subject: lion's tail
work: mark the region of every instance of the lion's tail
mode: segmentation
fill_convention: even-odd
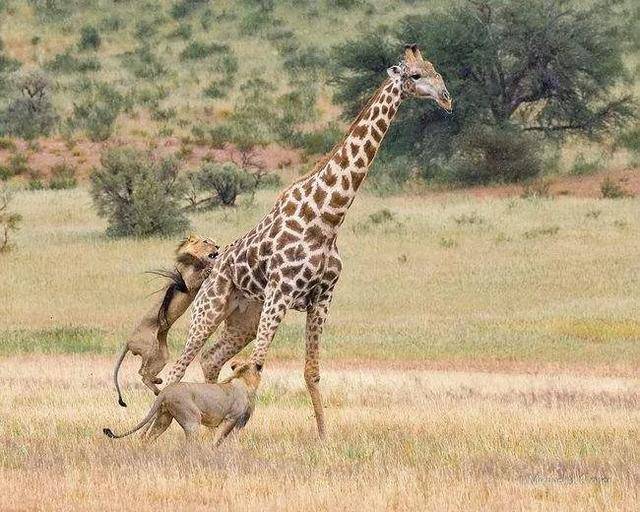
[[[118,380],[118,373],[124,358],[129,350],[128,346],[126,343],[117,359],[113,374],[113,378],[114,382],[118,395],[118,401],[119,405],[123,407],[127,407],[127,404],[124,402]]]
[[[162,404],[164,398],[162,394],[157,397],[152,406],[149,412],[146,417],[142,420],[134,427],[130,430],[122,434],[118,434],[114,433],[111,429],[107,428],[103,428],[103,432],[107,437],[112,438],[122,438],[130,435],[134,433],[143,427],[153,419],[157,413]]]

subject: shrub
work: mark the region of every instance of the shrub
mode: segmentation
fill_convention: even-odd
[[[74,103],[74,112],[71,124],[76,127],[85,130],[89,138],[93,141],[102,141],[108,139],[113,132],[114,126],[118,116],[124,107],[124,97],[116,90],[107,84],[97,83],[88,83],[88,91],[78,102]]]
[[[125,27],[126,23],[120,16],[113,14],[104,18],[100,23],[100,27],[104,30],[110,32],[115,32],[120,30]]]
[[[157,26],[153,21],[149,20],[141,20],[137,22],[135,29],[135,35],[140,41],[146,42],[150,38],[154,36],[157,32]]]
[[[7,166],[0,164],[0,181],[6,181],[12,177],[14,175],[11,169]]]
[[[127,52],[120,56],[124,67],[134,74],[138,78],[150,80],[156,79],[162,76],[167,70],[151,49],[149,45],[145,44],[140,46],[133,51]]]
[[[193,30],[191,25],[187,23],[181,23],[171,34],[171,36],[187,40],[191,38],[193,33]]]
[[[238,195],[247,192],[253,192],[256,187],[256,180],[251,174],[231,163],[218,164],[210,163],[202,167],[196,175],[196,183],[201,190],[212,192],[222,205],[226,206],[230,206],[234,205]]]
[[[199,41],[195,41],[188,44],[180,54],[180,58],[183,60],[196,60],[203,59],[214,54],[224,54],[229,52],[229,47],[224,44],[219,44],[214,42],[207,44]]]
[[[177,161],[173,159],[166,159],[160,162],[153,161],[150,154],[131,148],[121,147],[106,150],[101,157],[101,167],[91,173],[91,194],[99,215],[108,219],[107,235],[116,237],[129,236],[144,237],[154,235],[167,235],[182,232],[188,227],[189,222],[179,204],[179,199],[184,195],[184,181],[179,179]]]
[[[95,26],[88,25],[81,28],[81,35],[79,43],[79,48],[82,50],[97,50],[100,46],[102,41],[98,30]]]
[[[601,184],[601,194],[603,198],[612,199],[617,199],[622,198],[633,197],[633,194],[623,188],[620,184],[615,182],[612,178],[606,177]]]
[[[15,176],[27,173],[30,170],[28,164],[28,158],[24,154],[20,153],[15,153],[9,160],[9,168],[13,176]]]
[[[80,72],[81,73],[101,70],[101,63],[94,57],[83,57],[79,58],[72,55],[70,50],[68,49],[64,52],[56,55],[52,60],[45,64],[45,68],[53,72],[66,73]]]
[[[225,81],[212,81],[203,91],[203,95],[208,98],[213,99],[224,98],[227,94],[228,86]]]
[[[0,150],[16,151],[17,147],[14,141],[10,139],[2,137],[0,137]]]
[[[477,126],[471,127],[458,137],[457,143],[459,148],[457,156],[449,170],[451,174],[448,178],[453,181],[469,185],[495,182],[508,183],[522,181],[536,177],[542,171],[542,163],[539,157],[539,151],[532,137],[519,131],[504,127]]]
[[[45,75],[38,71],[33,71],[20,76],[16,80],[16,87],[21,95],[11,101],[4,112],[0,116],[0,132],[24,138],[30,140],[42,135],[48,135],[53,129],[58,119],[49,97],[50,81]]]
[[[51,171],[52,174],[49,183],[49,188],[53,190],[69,189],[77,187],[76,170],[75,168],[65,163],[61,163],[54,166]]]
[[[182,0],[173,4],[170,10],[170,15],[175,19],[180,19],[185,17],[189,15],[202,6],[208,3],[208,0]]]
[[[7,188],[2,188],[0,191],[0,253],[5,252],[11,249],[12,245],[10,242],[10,234],[18,230],[22,219],[21,215],[14,213],[9,210],[9,204],[12,198],[11,194]]]
[[[582,153],[579,153],[574,161],[570,170],[570,174],[577,176],[583,176],[593,174],[599,170],[603,165],[602,161],[598,159],[591,161],[587,160]]]

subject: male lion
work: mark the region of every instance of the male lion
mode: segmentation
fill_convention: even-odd
[[[203,281],[209,273],[211,264],[217,255],[219,247],[214,241],[195,235],[191,235],[178,245],[176,252],[176,263],[173,271],[158,271],[153,273],[169,278],[170,283],[164,290],[163,297],[149,310],[138,324],[124,346],[117,360],[113,375],[120,405],[126,407],[118,381],[118,373],[122,362],[128,351],[141,356],[142,362],[139,372],[145,385],[157,395],[159,391],[157,385],[163,382],[157,376],[168,361],[167,335],[171,326],[185,311],[193,301]]]
[[[183,429],[187,440],[193,439],[200,425],[216,429],[214,442],[217,447],[234,428],[239,429],[245,426],[253,411],[256,391],[260,381],[260,373],[254,363],[234,361],[231,365],[233,375],[220,383],[177,383],[167,386],[159,394],[146,417],[132,429],[122,434],[115,434],[110,428],[104,428],[102,433],[111,438],[122,438],[137,431],[155,419],[146,436],[146,440],[153,441],[169,427],[174,418]]]

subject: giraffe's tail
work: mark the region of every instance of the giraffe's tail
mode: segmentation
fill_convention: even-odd
[[[113,374],[113,379],[118,395],[118,401],[119,405],[123,407],[127,407],[127,404],[124,402],[118,380],[118,373],[124,358],[129,350],[128,346],[129,345],[125,344],[122,350],[117,359]]]
[[[157,397],[152,406],[149,412],[136,426],[122,434],[118,434],[114,433],[111,429],[107,428],[103,428],[103,433],[108,437],[113,439],[118,438],[122,438],[132,434],[137,431],[143,427],[153,419],[156,415],[161,406],[165,396],[161,394]]]

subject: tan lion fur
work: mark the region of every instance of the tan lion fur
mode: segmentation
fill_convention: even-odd
[[[260,373],[254,363],[234,362],[231,366],[234,373],[231,377],[219,383],[178,383],[167,386],[159,394],[146,417],[130,430],[122,434],[115,434],[110,428],[104,428],[103,433],[111,438],[123,438],[147,426],[146,440],[152,441],[165,432],[175,418],[183,429],[187,440],[191,440],[201,425],[216,429],[214,442],[216,446],[234,429],[239,429],[245,426],[253,411],[256,391],[260,381]]]
[[[142,362],[139,370],[143,383],[157,395],[159,391],[157,385],[163,381],[157,376],[167,363],[169,356],[167,344],[167,335],[171,327],[190,305],[207,275],[219,248],[214,241],[191,234],[176,247],[176,261],[174,270],[152,272],[169,279],[171,283],[163,289],[162,298],[156,301],[139,322],[123,347],[115,366],[113,376],[120,405],[125,406],[118,381],[118,374],[122,361],[128,352],[141,357]]]

